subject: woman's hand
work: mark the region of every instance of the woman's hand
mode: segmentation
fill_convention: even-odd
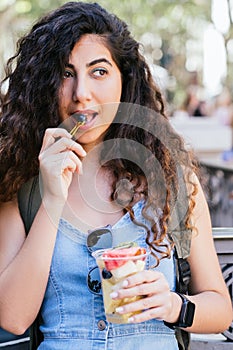
[[[43,198],[51,198],[58,199],[65,201],[68,195],[68,191],[74,171],[82,175],[82,163],[80,158],[84,157],[87,154],[81,145],[72,140],[72,137],[65,129],[57,128],[46,129],[41,150],[39,155],[40,171],[43,182]]]
[[[128,277],[123,283],[123,288],[111,294],[112,299],[129,298],[135,296],[143,296],[140,300],[127,304],[116,309],[116,311],[122,314],[138,311],[142,311],[130,318],[128,322],[135,323],[146,321],[154,318],[172,323],[177,322],[180,312],[182,303],[181,298],[170,290],[168,283],[163,274],[157,271],[150,270],[146,270]]]

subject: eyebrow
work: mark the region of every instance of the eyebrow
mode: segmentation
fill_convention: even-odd
[[[94,60],[89,63],[86,64],[87,68],[88,68],[95,65],[99,63],[105,62],[106,63],[110,66],[112,67],[112,66],[111,62],[104,58],[100,58],[95,60]],[[68,63],[64,66],[72,69],[74,69],[74,65],[70,63]]]
[[[87,67],[90,67],[99,63],[105,62],[106,63],[111,66],[112,66],[111,62],[104,58],[101,58],[94,60],[87,64]]]

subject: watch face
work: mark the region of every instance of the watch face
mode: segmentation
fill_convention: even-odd
[[[178,327],[185,327],[183,328],[189,327],[192,325],[194,317],[195,309],[195,304],[190,301],[184,296],[182,294],[182,296],[180,295],[183,301],[180,316],[178,323],[179,323]]]
[[[185,326],[183,327],[190,327],[192,325],[194,317],[195,308],[195,304],[190,301],[189,301],[186,299],[187,300],[185,314],[184,312],[184,317],[183,322]]]

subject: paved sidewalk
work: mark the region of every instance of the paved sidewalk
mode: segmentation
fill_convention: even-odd
[[[202,335],[196,334],[192,334],[191,337],[192,340],[191,345],[191,350],[233,350],[233,342],[228,342],[224,336],[220,334],[212,334],[208,335],[204,334]]]

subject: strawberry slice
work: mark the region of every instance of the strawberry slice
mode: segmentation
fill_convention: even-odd
[[[103,254],[103,258],[105,265],[106,269],[109,271],[113,270],[123,265],[127,262],[127,259],[120,259],[122,258],[131,257],[143,254],[147,253],[145,252],[147,251],[143,248],[137,247],[130,247],[132,248],[127,248],[119,249],[119,248],[111,250],[108,251]]]

